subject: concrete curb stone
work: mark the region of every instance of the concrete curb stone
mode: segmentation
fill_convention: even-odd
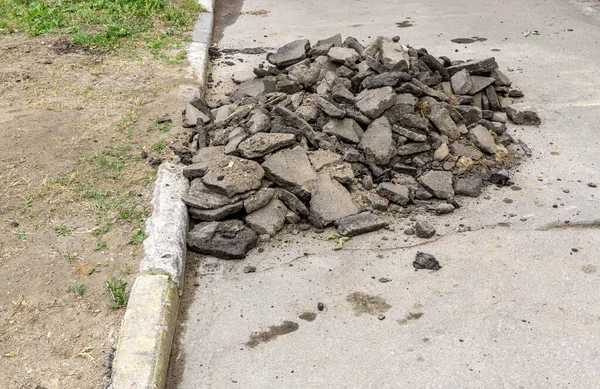
[[[165,385],[173,336],[177,319],[179,296],[183,290],[183,284],[187,249],[186,238],[189,223],[187,208],[181,200],[181,195],[187,191],[189,184],[182,174],[182,167],[169,163],[163,163],[159,169],[151,204],[153,212],[146,224],[147,238],[144,242],[145,257],[140,264],[140,273],[132,287],[126,312],[121,327],[113,364],[111,389],[163,389]],[[211,44],[214,21],[214,10],[215,0],[198,0],[207,11],[199,14],[193,33],[192,42],[187,50],[191,71],[195,74],[199,89],[195,92],[203,97],[205,90],[207,64],[209,59],[208,50]]]

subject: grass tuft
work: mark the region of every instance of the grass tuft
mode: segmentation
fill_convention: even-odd
[[[122,308],[126,306],[128,301],[128,297],[125,290],[127,283],[122,280],[111,278],[106,280],[105,288],[111,293],[112,299],[108,304],[109,308],[113,309],[117,309]]]
[[[84,292],[84,284],[74,284],[76,285],[68,286],[66,287],[66,291],[69,292],[71,292],[79,296],[82,296]]]

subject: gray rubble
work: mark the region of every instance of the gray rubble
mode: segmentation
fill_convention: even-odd
[[[184,109],[183,126],[191,129],[189,149],[183,175],[191,181],[190,189],[183,197],[195,225],[188,235],[189,249],[223,258],[242,258],[261,239],[267,239],[291,223],[304,232],[310,223],[316,228],[335,226],[340,234],[348,237],[387,227],[387,216],[424,211],[433,216],[451,213],[465,197],[478,197],[487,184],[506,185],[510,168],[532,151],[522,142],[509,135],[511,123],[538,125],[541,121],[536,111],[522,102],[523,93],[513,85],[494,58],[460,61],[436,57],[423,48],[416,49],[397,39],[379,37],[365,46],[352,37],[344,39],[339,34],[313,44],[304,39],[288,43],[266,56],[267,62],[252,70],[246,69],[235,73],[233,79],[238,85],[225,98],[207,103],[195,98]],[[435,234],[434,225],[421,221],[412,229],[419,238],[428,238]],[[414,264],[420,268],[439,268],[438,262],[421,253]]]

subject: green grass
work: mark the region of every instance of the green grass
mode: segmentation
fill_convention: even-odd
[[[166,145],[164,141],[159,141],[157,142],[156,142],[151,145],[151,149],[158,152],[162,151],[166,146]]]
[[[74,284],[76,285],[68,286],[66,287],[66,291],[69,292],[71,292],[79,296],[82,296],[84,292],[84,284]]]
[[[32,36],[36,36],[45,33],[67,33],[73,43],[110,50],[114,50],[123,47],[143,47],[160,56],[165,56],[165,50],[179,48],[187,31],[191,30],[197,16],[204,9],[194,0],[0,0],[0,29],[10,30],[15,28]]]
[[[93,249],[94,252],[103,251],[108,249],[107,242],[105,241],[99,240],[97,243],[97,244]]]
[[[127,283],[118,279],[110,278],[106,280],[105,288],[111,293],[112,299],[108,304],[109,308],[114,309],[122,308],[126,306],[128,301],[128,297],[125,290]]]
[[[138,229],[129,239],[128,243],[132,245],[136,245],[141,243],[146,239],[148,235],[142,230]]]
[[[14,230],[10,232],[17,236],[23,241],[27,240],[26,239],[26,233],[24,231]]]
[[[55,231],[60,235],[64,236],[71,235],[74,231],[74,229],[63,225],[55,227]]]
[[[166,122],[159,123],[155,123],[151,126],[150,130],[153,131],[159,131],[163,133],[169,133],[172,127],[172,122],[170,121],[164,121]]]

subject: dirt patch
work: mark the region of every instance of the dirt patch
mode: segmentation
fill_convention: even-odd
[[[360,292],[355,292],[347,296],[346,301],[350,303],[356,315],[359,316],[363,314],[378,315],[387,312],[392,306],[385,301],[382,297],[370,295]]]
[[[250,336],[250,340],[246,344],[249,348],[253,348],[257,346],[262,343],[266,343],[271,341],[282,335],[288,334],[298,330],[299,326],[297,323],[289,321],[284,321],[281,325],[277,325],[271,326],[266,330],[261,332],[255,333]]]
[[[398,324],[402,325],[406,324],[410,321],[416,320],[420,319],[423,315],[423,313],[421,312],[410,312],[404,317],[406,318],[397,320]]]
[[[148,162],[152,158],[176,158],[169,147],[178,147],[187,136],[181,129],[181,105],[188,98],[179,96],[181,86],[190,82],[186,77],[185,64],[168,65],[140,51],[127,56],[88,51],[68,44],[59,36],[41,36],[34,39],[16,35],[0,38],[0,141],[3,146],[0,155],[0,361],[0,388],[105,388],[113,352],[124,310],[108,308],[111,296],[104,286],[108,278],[124,280],[129,291],[142,256],[143,224],[150,212],[149,203],[155,171]],[[159,117],[170,117],[174,122],[168,126],[155,123]]]
[[[299,315],[299,318],[306,321],[311,322],[315,320],[317,315],[313,312],[303,312],[303,313]]]

